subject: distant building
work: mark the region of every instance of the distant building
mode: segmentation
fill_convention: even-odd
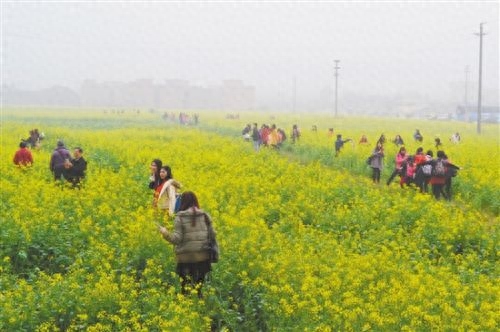
[[[481,106],[481,121],[488,123],[500,123],[500,106]],[[456,109],[456,119],[460,121],[468,121],[472,122],[477,121],[477,110],[478,110],[477,106],[470,106],[466,108],[462,105],[458,105]]]
[[[147,107],[173,109],[215,109],[238,110],[247,110],[255,108],[255,87],[245,85],[242,81],[236,80],[224,81],[222,85],[205,87],[190,85],[188,81],[182,80],[167,80],[162,84],[153,84],[152,80],[144,79],[127,83],[113,82],[96,83],[95,81],[86,81],[82,84],[81,93],[82,106],[92,106],[97,107],[101,106],[114,107]]]
[[[221,88],[221,101],[222,103],[221,108],[227,110],[252,110],[255,106],[255,88],[253,87],[244,85],[242,81],[238,80],[225,80]]]
[[[4,105],[33,106],[48,106],[52,107],[67,106],[80,106],[80,96],[74,91],[69,88],[61,86],[55,86],[48,88],[37,90],[23,90],[10,86],[3,86],[2,89]]]

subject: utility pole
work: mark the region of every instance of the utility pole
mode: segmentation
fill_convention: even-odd
[[[481,109],[482,87],[482,55],[483,35],[485,35],[485,33],[483,33],[483,24],[485,24],[485,22],[481,22],[483,23],[480,23],[480,30],[479,34],[475,33],[480,37],[479,50],[479,67],[478,88],[478,99],[477,120],[477,133],[480,134],[481,132]]]
[[[466,121],[469,121],[469,117],[468,98],[468,84],[469,74],[470,70],[468,64],[465,68],[465,82],[464,101],[464,110],[465,114],[464,115],[464,119],[466,119]]]
[[[335,68],[334,66],[335,72],[334,74],[335,78],[335,117],[339,116],[338,115],[338,77],[339,75],[337,70],[341,68],[337,64],[341,61],[339,60],[334,60],[335,64]]]
[[[294,76],[293,79],[293,113],[297,112],[296,111],[296,76]]]

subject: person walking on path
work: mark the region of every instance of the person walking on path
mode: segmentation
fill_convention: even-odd
[[[372,169],[372,178],[373,182],[379,184],[380,180],[381,171],[383,167],[383,162],[384,154],[383,147],[381,142],[378,142],[371,156],[370,165]]]
[[[437,152],[437,158],[426,162],[425,164],[429,164],[432,165],[432,173],[430,183],[432,186],[432,192],[437,201],[439,200],[444,192],[444,187],[446,183],[448,171],[451,167],[451,169],[459,170],[461,168],[457,166],[448,162],[447,157],[444,151],[441,150]],[[443,196],[447,198],[444,194]]]
[[[403,163],[407,160],[408,156],[406,153],[406,151],[405,147],[400,147],[399,151],[395,158],[395,168],[391,175],[387,181],[387,185],[388,185],[392,182],[396,175],[400,175],[398,176],[403,177],[406,175],[402,173],[403,165]]]
[[[259,150],[261,143],[261,136],[257,126],[257,123],[254,123],[253,125],[251,137],[252,137],[253,145],[255,151],[259,151]]]

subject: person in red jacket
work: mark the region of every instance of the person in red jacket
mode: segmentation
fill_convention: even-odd
[[[33,159],[31,151],[27,148],[27,144],[25,142],[21,142],[19,145],[19,149],[15,154],[13,160],[14,164],[18,165],[19,166],[31,166],[33,163]]]

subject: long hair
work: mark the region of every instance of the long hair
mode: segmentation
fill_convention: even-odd
[[[159,159],[155,159],[151,162],[156,165],[157,169],[158,172],[159,170],[162,166],[162,161]]]
[[[183,211],[187,210],[191,208],[193,212],[191,223],[192,226],[194,226],[196,221],[196,216],[195,209],[200,207],[199,206],[199,205],[197,197],[194,192],[190,191],[187,191],[182,193],[181,200],[181,205],[179,211]]]
[[[374,152],[382,152],[383,150],[383,145],[381,141],[380,143],[380,139],[376,144],[376,146],[374,150]]]
[[[155,177],[154,186],[153,184],[153,189],[157,189],[156,188],[161,182],[160,176],[159,174],[160,170],[162,167],[162,161],[159,159],[154,159],[151,163],[156,165]]]
[[[167,174],[165,180],[168,180],[173,178],[173,176],[172,171],[170,166],[166,165],[165,165],[160,168],[165,170]]]

